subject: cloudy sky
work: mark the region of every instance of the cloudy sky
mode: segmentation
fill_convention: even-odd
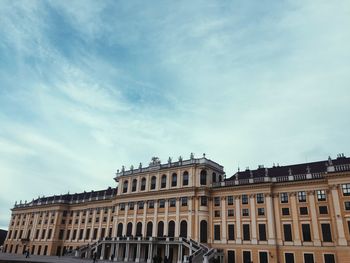
[[[299,0],[283,1],[79,1],[27,1],[1,0],[0,6],[0,228],[7,228],[14,200],[30,200],[39,196],[101,189],[115,185],[112,177],[121,166],[142,163],[147,164],[152,156],[159,156],[162,161],[182,155],[186,159],[193,151],[198,158],[205,152],[207,157],[224,165],[227,174],[232,175],[239,167],[293,163],[321,160],[341,152],[350,154],[349,132],[350,128],[350,6],[348,1]]]

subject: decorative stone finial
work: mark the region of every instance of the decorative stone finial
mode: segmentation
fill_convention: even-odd
[[[142,168],[142,163],[140,161],[139,166],[140,171]]]
[[[183,160],[182,157],[183,156],[178,156],[180,157],[178,159],[181,164]]]
[[[330,167],[331,166],[333,165],[331,157],[329,155],[328,159],[328,163]]]
[[[170,156],[168,159],[168,163],[169,165],[172,161],[172,158]]]
[[[132,171],[134,170],[134,166],[132,164],[130,167],[131,172]]]
[[[289,176],[292,176],[292,169],[290,167],[288,171]]]
[[[191,160],[195,159],[194,158],[194,154],[195,153],[191,152],[190,157]]]
[[[204,152],[203,154],[203,158],[206,158],[206,154]]]
[[[265,175],[267,178],[268,174],[268,168],[265,168]]]

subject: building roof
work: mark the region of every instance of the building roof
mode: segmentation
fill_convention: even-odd
[[[343,155],[345,154],[341,154],[335,159],[331,159],[330,156],[327,160],[297,164],[281,166],[279,165],[275,165],[272,167],[266,168],[260,165],[258,169],[252,170],[248,169],[248,168],[244,171],[239,171],[232,176],[226,180],[228,181],[236,179],[244,179],[264,177],[266,176],[273,177],[280,177],[294,175],[311,174],[320,173],[324,173],[329,172],[328,167],[333,166],[346,165],[350,165],[350,158]]]

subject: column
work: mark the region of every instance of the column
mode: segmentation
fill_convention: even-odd
[[[138,208],[138,204],[137,202],[135,206],[134,206],[133,221],[132,235],[135,237],[136,235],[136,224],[137,212]],[[145,208],[145,204],[147,207],[147,203],[145,201],[144,206]]]
[[[191,239],[192,237],[192,202],[193,198],[192,197],[188,197],[188,210],[189,208],[188,213],[188,238]]]
[[[82,218],[82,212],[79,212],[79,216],[78,223],[77,233],[76,240],[78,240],[80,235],[81,222]]]
[[[199,198],[200,197],[196,196],[192,199],[194,199],[195,213],[195,224],[194,235],[194,239],[197,241],[199,241],[199,227],[200,229],[199,222]]]
[[[113,237],[116,237],[117,235],[118,220],[116,219],[118,219],[119,211],[119,206],[117,205],[115,205],[115,217],[113,214]]]
[[[146,218],[147,220],[147,215],[148,203],[145,202],[143,214],[142,231],[142,236],[145,237],[146,237],[146,231],[147,225],[146,225],[147,223]],[[154,206],[156,206],[156,200],[154,203]]]
[[[276,231],[277,243],[279,245],[283,245],[282,239],[282,235],[281,228],[282,223],[280,219],[280,215],[279,208],[280,210],[279,203],[279,198],[278,193],[273,200],[274,204],[275,218]]]
[[[115,249],[114,256],[115,254],[114,261],[118,261],[119,255],[119,243],[115,244]]]
[[[128,262],[129,260],[129,254],[130,244],[128,243],[126,243],[126,248],[125,253],[124,262]]]
[[[290,194],[291,207],[292,213],[293,228],[294,240],[294,245],[299,245],[300,247],[301,243],[299,229],[298,213],[296,199],[296,193],[294,192]]]
[[[136,257],[135,262],[140,262],[141,247],[141,243],[138,243],[136,249]]]
[[[125,204],[124,217],[124,224],[122,233],[124,237],[125,234],[126,236],[127,224],[127,217],[129,205],[127,204]]]
[[[101,232],[103,219],[104,211],[103,209],[100,209],[99,222],[98,234],[97,235],[98,239],[100,239],[105,238],[101,236]]]
[[[156,237],[157,235],[157,219],[158,207],[157,202],[155,202],[154,211],[153,227],[152,232],[152,237]]]
[[[336,225],[338,236],[338,245],[343,246],[347,246],[347,241],[345,237],[345,233],[344,229],[343,220],[341,212],[339,199],[338,190],[339,185],[333,185],[331,190],[333,203],[334,211],[335,213]]]
[[[220,197],[221,201],[221,210],[222,228],[221,243],[227,243],[227,230],[226,215],[227,217],[226,208],[226,200],[225,195],[224,197]]]
[[[90,238],[86,236],[87,229],[88,219],[90,211],[88,210],[86,210],[85,221],[83,236],[84,241],[85,239],[89,239]],[[91,230],[90,231],[91,233]]]
[[[308,193],[309,197],[310,211],[311,216],[312,228],[314,240],[314,245],[317,246],[321,246],[318,224],[316,207],[315,202],[315,196],[314,191],[309,191]]]
[[[37,228],[37,223],[39,215],[38,213],[35,213],[33,222],[32,229],[30,236],[30,240],[34,240]]]
[[[253,195],[252,193],[250,196],[250,207],[251,223],[252,241],[251,239],[252,244],[257,244],[257,229],[256,214],[255,197],[254,193]]]
[[[105,249],[106,244],[104,243],[102,243],[101,253],[100,258],[100,260],[103,260],[104,259]]]
[[[274,245],[276,244],[275,229],[275,220],[273,206],[273,198],[271,194],[266,194],[266,204],[267,214],[268,232],[268,244]],[[277,199],[278,201],[278,198]]]
[[[176,198],[176,212],[175,227],[175,237],[179,237],[179,233],[180,227],[179,228],[180,222],[179,223],[180,219],[180,202],[180,198]]]
[[[111,216],[114,216],[110,214],[112,214],[111,212],[112,210],[109,206],[107,216],[106,231],[107,232],[105,232],[107,236],[109,236],[109,232],[111,219]],[[113,235],[112,232],[111,235]]]
[[[96,214],[97,212],[95,208],[93,211],[93,213],[91,225],[90,236],[89,240],[93,240],[94,230],[95,223],[96,219]]]
[[[240,200],[240,196],[235,196],[235,200],[236,216],[236,223],[237,235],[236,244],[240,244],[242,243],[241,222],[241,215]]]
[[[168,236],[168,215],[169,203],[167,198],[165,201],[165,211],[164,216],[165,214],[164,219],[164,235]]]
[[[182,245],[179,245],[178,248],[178,263],[182,263],[182,252],[183,248],[182,250]]]
[[[152,262],[153,252],[153,248],[152,244],[149,244],[148,247],[148,256],[147,263],[151,263]]]

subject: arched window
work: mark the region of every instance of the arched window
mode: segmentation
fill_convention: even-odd
[[[212,181],[213,183],[217,182],[217,179],[216,174],[214,171],[212,174]]]
[[[152,237],[153,225],[153,224],[151,221],[147,223],[146,234],[147,237]]]
[[[137,238],[138,236],[142,236],[142,223],[140,222],[138,222],[136,228],[136,234]]]
[[[151,190],[155,189],[156,187],[156,178],[154,175],[151,179]]]
[[[118,225],[117,232],[117,237],[122,237],[123,229],[123,223],[119,223]]]
[[[126,236],[131,236],[132,234],[132,226],[133,228],[132,222],[129,222],[127,225],[127,229]]]
[[[206,170],[202,170],[200,174],[200,184],[202,185],[206,185],[207,183],[207,172]]]
[[[133,179],[132,184],[132,192],[135,192],[137,188],[137,179]]]
[[[127,193],[128,189],[128,180],[125,180],[123,184],[123,193]]]
[[[146,178],[143,177],[141,180],[141,191],[144,191],[146,187]]]
[[[170,237],[174,237],[175,233],[175,223],[174,221],[170,221],[168,224],[168,236]]]
[[[200,223],[200,242],[203,243],[207,243],[207,237],[208,225],[206,220],[202,220]]]
[[[158,224],[157,237],[163,237],[164,235],[164,223],[163,221],[159,221]]]
[[[174,187],[178,186],[177,185],[177,175],[178,174],[174,173],[172,175],[172,182],[171,186]]]
[[[182,181],[183,186],[187,186],[189,183],[189,175],[187,171],[186,170],[183,174],[183,183]]]
[[[167,179],[165,174],[163,174],[161,178],[161,188],[165,188],[166,186],[166,181]]]
[[[181,220],[180,227],[180,237],[187,238],[187,223],[184,219],[182,222]]]

